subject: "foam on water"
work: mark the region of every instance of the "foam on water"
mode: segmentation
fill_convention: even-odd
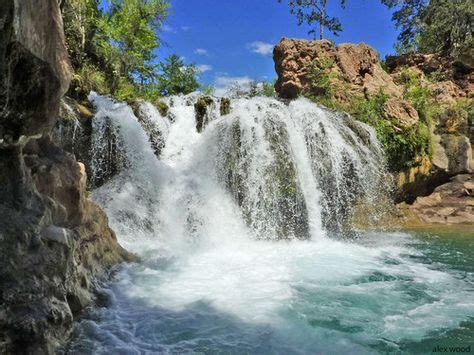
[[[65,351],[92,353],[214,352],[255,353],[302,353],[402,351],[410,344],[436,334],[456,329],[474,316],[472,271],[451,269],[424,254],[421,241],[403,233],[372,232],[361,235],[357,241],[343,241],[326,236],[339,233],[338,218],[344,218],[347,208],[336,203],[351,204],[356,199],[344,189],[351,188],[356,197],[372,194],[383,169],[380,163],[380,148],[371,129],[362,125],[366,133],[365,140],[346,125],[344,117],[326,111],[305,100],[298,100],[287,106],[275,100],[263,98],[233,100],[232,114],[222,117],[214,111],[203,133],[196,132],[193,104],[196,97],[177,97],[169,100],[172,124],[162,126],[166,133],[166,143],[158,159],[151,148],[147,136],[129,107],[99,96],[91,96],[98,109],[95,120],[110,119],[124,143],[127,163],[121,173],[93,193],[94,197],[106,210],[121,243],[142,255],[142,263],[122,267],[109,291],[112,299],[110,307],[95,310],[77,326],[74,339]],[[307,216],[276,215],[274,209],[283,201],[293,213]],[[280,181],[291,184],[292,201],[282,200]],[[290,173],[281,177],[281,162],[287,162]],[[292,237],[280,241],[282,229]],[[309,238],[301,238],[300,231],[308,231]]]

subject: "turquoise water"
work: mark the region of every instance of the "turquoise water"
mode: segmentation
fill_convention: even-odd
[[[240,353],[263,354],[350,353],[430,353],[438,346],[470,347],[474,352],[474,239],[472,235],[430,235],[422,233],[375,233],[362,236],[357,242],[342,242],[331,240],[282,242],[256,241],[225,243],[221,245],[193,244],[191,249],[180,255],[172,254],[167,248],[143,251],[144,262],[123,267],[116,273],[113,282],[106,291],[111,299],[109,307],[92,309],[78,324],[65,353],[124,354],[169,353]]]

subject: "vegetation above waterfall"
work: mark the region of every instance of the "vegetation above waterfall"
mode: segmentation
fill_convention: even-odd
[[[193,92],[200,86],[197,80],[198,70],[195,65],[187,65],[176,55],[172,55],[163,63],[156,63],[156,49],[161,45],[160,32],[168,15],[170,6],[168,0],[112,0],[106,8],[101,7],[98,0],[73,0],[64,2],[63,13],[67,45],[75,73],[69,95],[76,97],[84,97],[92,90],[105,94],[109,93],[122,100],[127,100],[139,97],[154,99],[161,95]]]

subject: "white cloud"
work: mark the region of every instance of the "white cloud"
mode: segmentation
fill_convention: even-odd
[[[181,26],[181,30],[184,32],[186,32],[190,30],[192,28],[189,26]]]
[[[197,65],[197,69],[198,69],[200,73],[204,73],[208,71],[210,71],[214,68],[210,65],[206,64],[199,64],[201,65]]]
[[[198,48],[193,52],[198,55],[205,56],[209,55],[208,51],[206,49]]]
[[[215,96],[222,96],[226,95],[231,88],[235,86],[241,87],[240,88],[245,91],[250,89],[250,85],[253,81],[253,79],[247,76],[236,77],[226,76],[219,76],[215,78],[214,87],[215,85],[215,92]]]
[[[260,41],[256,41],[254,42],[250,43],[246,46],[253,52],[264,56],[270,55],[273,51],[274,45],[272,44]]]
[[[176,30],[174,28],[167,24],[165,24],[162,26],[162,30],[165,32],[174,33],[176,33]]]

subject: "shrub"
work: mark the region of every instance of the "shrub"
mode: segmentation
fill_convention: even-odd
[[[73,76],[71,84],[70,91],[71,96],[78,98],[82,98],[86,97],[91,91],[95,91],[100,94],[104,94],[108,92],[108,90],[105,79],[104,74],[94,66],[85,62],[84,64]]]
[[[262,85],[262,94],[263,96],[272,97],[276,97],[276,93],[274,85],[276,80],[274,80],[273,83],[267,82],[263,82]]]
[[[420,121],[415,125],[408,127],[401,126],[397,120],[388,120],[384,118],[384,106],[388,97],[382,90],[373,98],[368,100],[362,99],[354,100],[348,107],[350,112],[361,121],[373,126],[384,149],[389,169],[393,171],[400,171],[417,165],[420,156],[430,156],[433,154],[432,150],[430,129],[424,122]]]
[[[120,79],[118,87],[114,93],[114,95],[118,100],[125,101],[131,101],[136,99],[140,96],[137,90],[137,87],[131,82],[125,78],[120,78]]]
[[[332,60],[324,58],[319,58],[312,62],[309,69],[307,76],[310,86],[311,90],[311,94],[314,98],[318,99],[328,99],[332,98],[332,90],[330,77],[330,69],[334,64]]]

